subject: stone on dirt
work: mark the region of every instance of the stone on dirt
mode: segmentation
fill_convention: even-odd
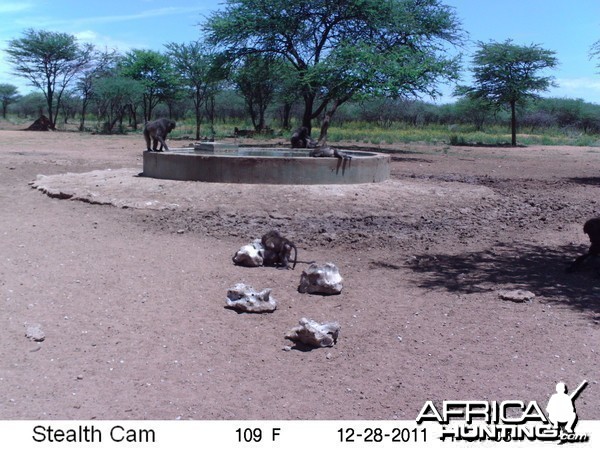
[[[253,288],[242,283],[238,283],[233,287],[228,290],[226,299],[227,307],[242,312],[258,313],[273,312],[277,307],[277,301],[273,298],[271,296],[272,289],[264,289],[259,292],[255,291]]]
[[[45,334],[42,330],[39,324],[32,324],[30,325],[26,325],[26,337],[36,342],[41,342],[45,340]]]
[[[340,294],[343,287],[343,279],[340,274],[338,269],[333,263],[329,262],[324,264],[313,263],[307,269],[302,272],[300,283],[298,290],[301,293],[332,295]]]
[[[532,292],[524,290],[519,289],[515,290],[506,290],[498,292],[500,299],[507,300],[515,302],[531,302],[535,296]]]
[[[295,327],[286,335],[286,339],[312,347],[318,348],[321,347],[331,347],[338,342],[337,341],[341,326],[336,322],[327,322],[322,324],[310,319],[302,318],[299,322],[299,326]]]
[[[235,254],[232,259],[234,264],[247,267],[258,267],[263,265],[264,249],[260,239],[256,239],[250,244],[245,245],[238,250]]]

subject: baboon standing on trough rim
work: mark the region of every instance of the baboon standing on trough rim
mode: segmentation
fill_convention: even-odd
[[[153,121],[146,122],[143,132],[147,147],[147,151],[159,151],[163,151],[163,146],[168,151],[170,151],[165,141],[167,134],[173,130],[176,126],[176,122],[165,118],[161,118]],[[160,141],[160,149],[157,150],[157,146]],[[152,141],[152,150],[150,147],[151,139]]]
[[[577,269],[585,260],[591,256],[600,256],[600,217],[596,217],[588,220],[584,225],[583,230],[589,237],[591,245],[587,253],[578,257],[567,269],[567,272],[571,272]]]
[[[263,265],[274,266],[289,269],[289,264],[291,257],[291,251],[294,250],[293,270],[295,268],[297,260],[297,249],[294,243],[284,237],[276,230],[272,230],[262,236],[261,240],[264,250]]]

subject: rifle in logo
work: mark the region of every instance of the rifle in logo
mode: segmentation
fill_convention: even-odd
[[[571,393],[567,395],[567,388],[565,384],[561,382],[557,383],[556,388],[556,393],[551,396],[546,409],[548,413],[548,418],[555,428],[559,428],[561,424],[565,424],[564,427],[565,432],[569,434],[574,434],[573,430],[578,418],[575,409],[574,401],[588,384],[587,380],[585,380]]]

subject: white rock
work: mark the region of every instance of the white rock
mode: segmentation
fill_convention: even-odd
[[[292,329],[286,336],[287,339],[312,347],[332,347],[337,341],[340,330],[340,325],[336,322],[329,322],[321,324],[313,320],[305,318],[302,318],[299,322],[299,326]]]
[[[305,270],[302,273],[298,290],[301,293],[332,295],[341,293],[343,286],[343,279],[340,274],[338,268],[332,263],[329,262],[324,264],[313,263]]]
[[[32,324],[31,325],[27,325],[26,333],[26,337],[36,342],[41,342],[45,340],[45,334],[42,330],[39,324]]]
[[[238,283],[233,287],[228,290],[226,302],[228,307],[239,311],[256,313],[273,312],[277,307],[277,301],[270,296],[272,289],[264,289],[259,292],[255,291],[253,288],[242,283]]]
[[[519,289],[515,290],[506,290],[498,292],[500,298],[504,300],[509,300],[515,302],[531,302],[535,296],[532,292]]]
[[[263,265],[264,252],[264,248],[261,243],[261,239],[257,239],[250,244],[245,245],[238,250],[232,259],[234,264],[249,267],[258,267]]]

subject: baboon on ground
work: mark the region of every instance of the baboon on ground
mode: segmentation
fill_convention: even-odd
[[[293,134],[291,138],[291,148],[314,148],[317,144],[310,136],[308,128],[303,126],[296,130]]]
[[[261,242],[264,248],[263,264],[269,266],[281,267],[282,268],[289,269],[289,264],[291,257],[291,251],[294,250],[294,257],[292,269],[295,268],[297,261],[297,249],[294,243],[284,237],[276,230],[272,230],[262,236]]]
[[[147,147],[147,151],[159,151],[163,151],[163,146],[168,151],[170,151],[165,141],[167,134],[173,130],[176,126],[176,122],[165,118],[161,118],[154,121],[146,122],[143,132]],[[160,141],[160,149],[157,150],[157,146]],[[150,147],[151,139],[152,141],[152,150]]]
[[[585,260],[591,256],[596,256],[600,255],[600,217],[596,217],[588,220],[584,225],[583,229],[584,233],[588,235],[591,245],[587,253],[578,257],[567,269],[567,272],[572,272],[578,268]]]
[[[312,150],[309,154],[309,156],[314,157],[335,157],[341,159],[347,160],[352,159],[352,157],[334,148],[328,147],[319,147]]]
[[[237,137],[253,137],[255,134],[255,130],[244,129],[240,129],[236,126],[234,129],[234,136]]]

